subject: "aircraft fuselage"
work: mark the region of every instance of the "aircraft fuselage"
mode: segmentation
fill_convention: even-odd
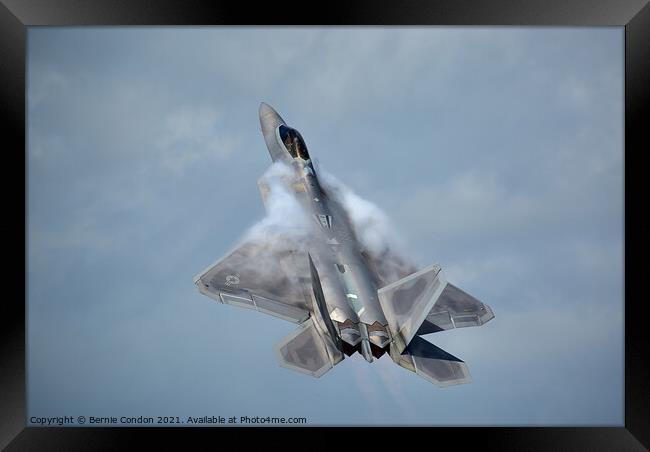
[[[379,277],[369,268],[346,212],[335,198],[329,195],[319,181],[315,168],[300,134],[286,125],[279,115],[263,104],[260,116],[263,131],[271,129],[274,133],[267,139],[267,146],[274,161],[282,161],[293,169],[295,176],[289,187],[292,193],[312,219],[313,239],[308,242],[307,248],[317,270],[324,295],[328,319],[319,319],[326,324],[329,320],[336,322],[344,350],[348,355],[358,351],[371,363],[373,356],[380,357],[390,340],[386,319],[382,311],[377,294]]]

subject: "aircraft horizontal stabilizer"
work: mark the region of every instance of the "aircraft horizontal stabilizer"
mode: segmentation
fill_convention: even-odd
[[[328,335],[322,333],[317,326],[312,316],[310,318],[303,322],[297,330],[287,336],[275,347],[279,362],[281,366],[316,377],[320,377],[344,358],[344,354],[337,349]]]
[[[468,383],[472,381],[467,365],[463,361],[416,335],[406,349],[401,353],[391,350],[391,358],[399,365],[414,372],[434,384],[441,387]]]

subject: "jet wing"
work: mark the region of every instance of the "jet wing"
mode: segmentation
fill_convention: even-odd
[[[411,341],[415,335],[422,335],[454,328],[482,325],[494,317],[491,308],[447,281],[439,266],[433,265],[417,272],[379,289],[378,294],[379,300],[393,335],[395,343],[394,347],[401,353]]]
[[[307,256],[290,240],[277,237],[273,240],[253,240],[245,242],[219,261],[194,278],[194,282],[202,293],[222,303],[253,309],[296,323],[301,323],[310,317],[311,300],[309,294],[311,289]]]
[[[438,299],[429,312],[417,333],[419,335],[457,328],[483,325],[494,317],[494,313],[490,307],[452,284],[448,283]]]

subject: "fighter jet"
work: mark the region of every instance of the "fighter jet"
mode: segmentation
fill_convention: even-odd
[[[364,248],[342,203],[320,179],[301,134],[286,123],[272,107],[262,102],[259,109],[261,131],[273,162],[284,164],[290,170],[282,176],[282,184],[309,219],[307,230],[300,238],[289,233],[279,237],[253,237],[245,240],[226,256],[195,277],[194,282],[201,293],[222,303],[255,310],[298,324],[298,328],[276,345],[277,358],[281,366],[319,378],[348,356],[359,353],[370,363],[386,354],[397,364],[439,386],[469,383],[471,379],[467,366],[463,361],[423,339],[423,335],[456,328],[482,325],[495,317],[490,307],[447,281],[439,265],[432,265],[420,270],[392,255]],[[266,205],[273,187],[261,178],[257,183]]]

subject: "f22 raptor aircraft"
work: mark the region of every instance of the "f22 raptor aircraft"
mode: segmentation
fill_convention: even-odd
[[[491,308],[447,281],[438,264],[419,270],[391,255],[379,255],[363,248],[355,233],[348,214],[343,206],[319,179],[303,139],[298,131],[288,126],[274,109],[262,102],[259,111],[261,129],[272,160],[284,162],[291,170],[284,179],[287,189],[310,219],[311,228],[305,240],[295,240],[289,235],[280,239],[247,239],[227,256],[194,278],[200,292],[222,303],[252,309],[296,323],[300,327],[275,346],[280,366],[319,377],[351,354],[359,352],[369,363],[387,353],[394,362],[439,386],[445,386],[470,382],[471,378],[464,362],[423,339],[422,335],[456,328],[482,325],[494,317]],[[258,183],[263,199],[267,204],[270,187],[261,178]]]

